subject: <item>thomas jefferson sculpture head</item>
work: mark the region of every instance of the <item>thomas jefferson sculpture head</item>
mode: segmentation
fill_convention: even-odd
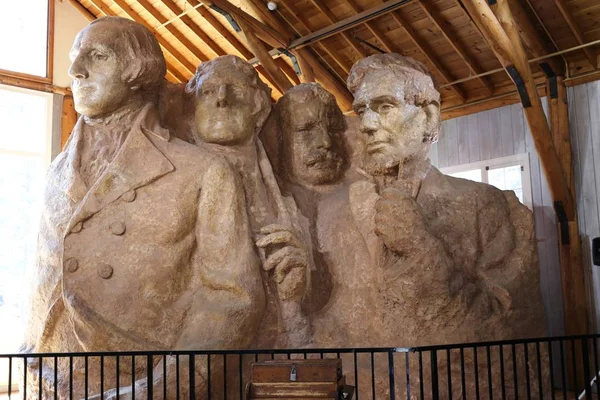
[[[332,95],[316,83],[307,83],[296,86],[288,91],[279,101],[277,107],[279,113],[280,141],[282,160],[282,165],[288,178],[295,182],[306,185],[318,185],[335,182],[340,179],[343,172],[344,158],[344,150],[341,141],[341,134],[345,129],[345,122],[341,111]]]
[[[195,95],[196,108],[195,106],[194,125],[199,139],[205,142],[223,145],[242,145],[251,142],[263,125],[271,110],[270,101],[270,89],[259,78],[253,67],[245,61],[233,55],[225,55],[203,63],[198,68],[195,75],[186,87],[186,91]]]
[[[353,106],[361,121],[360,128],[365,144],[365,167],[373,173],[380,173],[415,159],[427,159],[431,144],[437,141],[440,127],[440,95],[433,79],[423,64],[409,57],[404,57],[397,54],[381,54],[368,57],[356,63],[351,69],[348,80],[348,87],[355,97]]]
[[[108,115],[126,106],[137,98],[142,98],[147,94],[156,92],[166,73],[166,63],[157,40],[148,29],[142,25],[127,19],[118,17],[105,17],[94,21],[78,34],[70,52],[71,64],[69,74],[73,80],[72,88],[76,111],[87,117],[99,117]]]

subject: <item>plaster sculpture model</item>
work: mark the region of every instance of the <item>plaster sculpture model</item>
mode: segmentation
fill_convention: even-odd
[[[30,318],[23,350],[29,352],[92,351],[218,348],[242,348],[250,345],[261,319],[265,302],[259,261],[255,254],[241,180],[227,162],[197,147],[173,138],[157,122],[155,103],[158,88],[165,74],[165,61],[156,39],[146,28],[127,19],[109,17],[96,20],[78,34],[71,52],[74,102],[81,116],[64,150],[53,162],[48,173]],[[58,386],[59,399],[68,395],[68,366],[61,364]],[[75,363],[75,397],[83,398],[83,361]],[[37,398],[37,361],[30,360],[29,393]],[[44,398],[52,397],[52,365],[43,365],[49,369],[43,376]],[[99,377],[90,376],[90,396],[98,392]],[[115,370],[107,364],[104,374],[108,383]],[[203,385],[202,373],[198,371],[197,384]]]

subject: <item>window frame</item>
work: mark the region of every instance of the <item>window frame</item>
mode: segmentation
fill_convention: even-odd
[[[513,166],[520,165],[522,169],[522,180],[523,202],[530,210],[533,210],[532,191],[530,169],[530,165],[529,152],[520,154],[464,164],[442,168],[439,170],[446,175],[459,172],[479,169],[481,170],[482,182],[488,184],[488,170],[490,169],[503,168]]]
[[[2,77],[2,76],[24,80],[30,82],[49,84],[52,84],[53,80],[54,41],[55,0],[48,0],[47,3],[48,7],[47,24],[46,56],[46,75],[45,77],[0,68],[0,84],[4,84],[8,83]],[[18,87],[26,87],[25,83],[24,85]]]

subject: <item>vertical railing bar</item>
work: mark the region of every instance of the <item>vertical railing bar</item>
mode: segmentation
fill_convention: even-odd
[[[420,395],[420,399],[423,400],[424,398],[424,389],[423,374],[422,355],[422,350],[418,352],[419,355],[419,359],[418,357],[419,363],[419,381]]]
[[[116,357],[116,397],[118,400],[120,393],[120,357],[118,354]]]
[[[584,386],[586,394],[586,400],[592,400],[591,379],[590,363],[589,354],[589,348],[587,338],[581,338],[581,347],[583,366],[583,372]]]
[[[526,388],[527,400],[531,400],[530,380],[529,367],[529,357],[528,344],[524,342],[524,352],[525,362],[526,382]]]
[[[537,364],[537,368],[538,390],[538,395],[540,400],[543,400],[543,383],[542,376],[541,359],[540,342],[536,341],[535,345],[536,349]]]
[[[227,400],[227,358],[225,352],[223,355],[223,379],[224,391],[223,395],[224,400]]]
[[[407,400],[411,400],[411,394],[410,373],[410,365],[409,354],[407,351],[405,354],[405,360],[406,378],[407,392],[406,390],[407,396]]]
[[[503,345],[499,345],[500,368],[501,390],[501,394],[502,400],[506,400],[506,391],[505,387],[506,385],[505,378],[504,357]]]
[[[474,366],[475,386],[475,398],[478,400],[480,399],[479,381],[478,360],[478,349],[475,345],[473,348],[474,359]]]
[[[431,368],[432,390],[432,398],[434,399],[439,399],[438,375],[437,354],[437,350],[432,350],[430,354]]]
[[[135,357],[136,356],[132,355],[131,360],[131,389],[132,399],[135,399]]]
[[[85,400],[88,400],[88,394],[89,376],[89,370],[88,372],[89,364],[89,360],[88,356],[84,356],[84,392]]]
[[[255,362],[258,362],[258,353],[255,353],[255,357],[253,358],[255,358]]]
[[[290,360],[291,358],[291,353],[289,352],[287,352],[287,359]]]
[[[23,396],[23,400],[27,400],[27,357],[24,357],[24,365],[23,372],[24,370],[23,387],[24,391]]]
[[[388,363],[389,385],[389,389],[390,397],[389,395],[390,400],[395,400],[395,392],[394,371],[394,366],[393,353],[392,351],[388,351]]]
[[[176,354],[176,400],[179,400],[180,398],[180,358],[179,354]],[[210,378],[210,373],[209,376]]]
[[[320,359],[323,359],[324,357],[324,353],[322,352],[320,352]]]
[[[597,399],[600,399],[600,382],[598,381],[599,377],[598,373],[599,369],[598,364],[599,366],[598,359],[597,346],[596,341],[597,337],[593,337],[592,339],[594,355],[594,369],[595,373],[594,374],[596,378],[596,387]]]
[[[38,399],[42,400],[42,395],[43,387],[42,383],[43,367],[43,357],[39,357],[38,362],[39,360],[38,369]]]
[[[100,399],[103,400],[104,400],[104,356],[100,356]]]
[[[304,359],[307,359],[307,352],[303,352],[303,355]]]
[[[354,369],[354,380],[355,388],[356,400],[360,399],[359,398],[358,378],[357,358],[357,355],[355,349],[353,353]]]
[[[148,400],[153,400],[153,384],[154,380],[153,375],[153,357],[150,353],[147,356],[147,366],[146,364],[147,370],[147,396]]]
[[[212,394],[211,392],[212,390],[211,385],[212,387],[211,372],[211,355],[209,354],[207,354],[207,380],[208,398],[209,400],[212,398]]]
[[[550,386],[551,400],[555,400],[555,387],[554,376],[553,361],[553,357],[552,344],[550,340],[546,343],[548,343],[548,353],[549,359],[550,381]]]
[[[8,362],[9,366],[8,373],[8,399],[11,400],[12,396],[12,357],[8,357]],[[55,380],[56,382],[56,377]]]
[[[238,366],[239,376],[239,400],[242,400],[243,398],[243,379],[242,362],[242,358],[243,356],[241,352],[239,355],[239,362]]]
[[[188,395],[190,400],[195,400],[195,354],[193,353],[189,353],[188,357],[189,367],[188,365],[189,381],[189,390]]]
[[[488,389],[489,399],[492,400],[493,398],[493,392],[492,371],[491,358],[491,354],[490,345],[486,346],[486,352],[488,380]]]
[[[446,349],[447,367],[447,372],[448,392],[448,398],[451,399],[452,397],[452,384],[451,363],[451,354],[450,349]]]
[[[375,385],[375,377],[374,358],[374,353],[372,350],[370,354],[371,368],[371,373],[372,393],[372,400],[375,400],[375,392],[376,394]]]
[[[460,351],[461,382],[462,398],[465,400],[467,399],[466,394],[466,386],[465,367],[464,354],[464,350],[461,346]]]
[[[73,399],[73,358],[71,355],[69,358],[69,398],[72,399]]]
[[[565,359],[564,348],[565,344],[563,340],[560,340],[559,343],[560,353],[560,357],[561,373],[563,392],[563,400],[567,400],[567,394],[566,373],[566,368],[567,368]]]
[[[54,373],[53,387],[54,395],[54,399],[57,400],[58,398],[58,383],[57,385],[58,377],[58,360],[57,356],[53,356],[54,365],[54,369],[53,373]],[[102,395],[101,400],[104,400]],[[10,393],[10,388],[9,391]],[[10,400],[10,395],[9,398]]]
[[[168,388],[167,387],[168,383],[167,382],[168,378],[167,371],[167,360],[168,355],[164,354],[166,355],[163,355],[163,400],[167,400],[167,392]]]
[[[571,349],[573,373],[573,383],[574,387],[572,391],[577,394],[579,393],[579,389],[577,383],[578,382],[577,377],[577,364],[575,346],[575,340],[571,338]]]
[[[511,347],[512,352],[513,370],[513,381],[515,397],[514,396],[515,400],[518,400],[518,381],[517,368],[516,347],[514,343],[513,343]]]

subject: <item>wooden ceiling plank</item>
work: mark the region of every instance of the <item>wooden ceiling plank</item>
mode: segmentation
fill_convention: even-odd
[[[554,0],[555,4],[564,18],[571,31],[575,37],[578,43],[581,45],[586,43],[585,38],[577,23],[571,15],[567,7],[565,0]],[[597,69],[597,61],[596,57],[589,47],[582,50],[584,51],[586,57],[594,69]]]
[[[72,5],[90,22],[96,19],[96,17],[88,10],[77,0],[69,0],[69,3]]]
[[[279,91],[283,94],[293,87],[293,86],[265,48],[262,43],[255,34],[251,26],[242,19],[240,18],[237,22],[241,28],[246,40],[247,45],[258,59],[264,68],[267,74],[271,77]]]
[[[474,58],[471,56],[461,44],[457,36],[449,29],[445,25],[446,23],[439,12],[430,4],[428,0],[418,0],[423,10],[434,24],[440,31],[452,47],[460,56],[464,61],[471,72],[476,75],[484,72],[484,71]],[[493,85],[489,79],[485,77],[481,77],[477,79],[483,84],[490,96],[493,94],[494,89]]]
[[[395,47],[376,26],[373,22],[369,21],[365,23],[367,28],[373,35],[381,44],[383,46],[384,50],[390,53],[398,52]],[[353,0],[344,0],[353,10],[357,15],[363,11],[361,7]]]
[[[327,17],[331,24],[337,22],[337,18],[333,14],[322,2],[321,0],[311,0],[311,3],[323,14]],[[366,53],[364,49],[359,45],[349,36],[347,32],[342,32],[341,35],[350,46],[362,57],[366,57]],[[300,15],[297,15],[297,18],[300,19]]]
[[[163,52],[167,52],[176,57],[171,51],[172,50],[179,54],[170,44],[163,39],[145,23],[141,22],[141,23],[154,33],[160,45]],[[90,0],[90,4],[96,7],[100,12],[106,16],[119,16],[113,12],[110,8],[105,5],[98,0]],[[171,62],[166,62],[168,72],[172,73],[171,74],[182,82],[184,82],[188,80]],[[189,69],[183,62],[178,60],[180,64],[190,72],[191,74],[195,73]],[[124,10],[130,17],[140,23],[136,18],[140,19],[136,13],[132,13],[137,16],[134,18],[125,10]],[[187,63],[191,66],[191,63]]]
[[[203,5],[199,6],[200,2],[197,0],[188,0],[186,1],[194,7],[197,7],[195,12],[197,12],[239,52],[242,56],[248,60],[253,57],[252,53],[241,43],[236,36],[232,33],[222,24],[219,21],[216,17],[212,15],[210,11]]]
[[[197,36],[218,56],[226,54],[226,51],[224,50],[207,34],[193,21],[189,15],[181,15],[180,20]],[[162,5],[163,4],[176,16],[180,15],[184,10],[177,5],[171,0],[161,0]],[[170,26],[170,24],[166,26]]]
[[[203,53],[200,49],[187,38],[185,37],[183,33],[176,28],[170,23],[158,29],[166,29],[170,33],[187,49],[197,58],[201,61],[205,61],[209,60],[209,57]],[[137,0],[137,3],[162,25],[166,23],[169,20],[164,16],[153,6],[146,0]],[[157,31],[159,35],[161,33]],[[122,0],[117,1],[122,2]]]
[[[455,79],[446,69],[434,55],[428,44],[426,43],[408,23],[397,11],[393,11],[392,14],[393,19],[406,31],[411,40],[420,50],[447,82],[451,82]],[[465,92],[456,85],[451,86],[451,88],[462,101],[465,102],[467,97]]]

